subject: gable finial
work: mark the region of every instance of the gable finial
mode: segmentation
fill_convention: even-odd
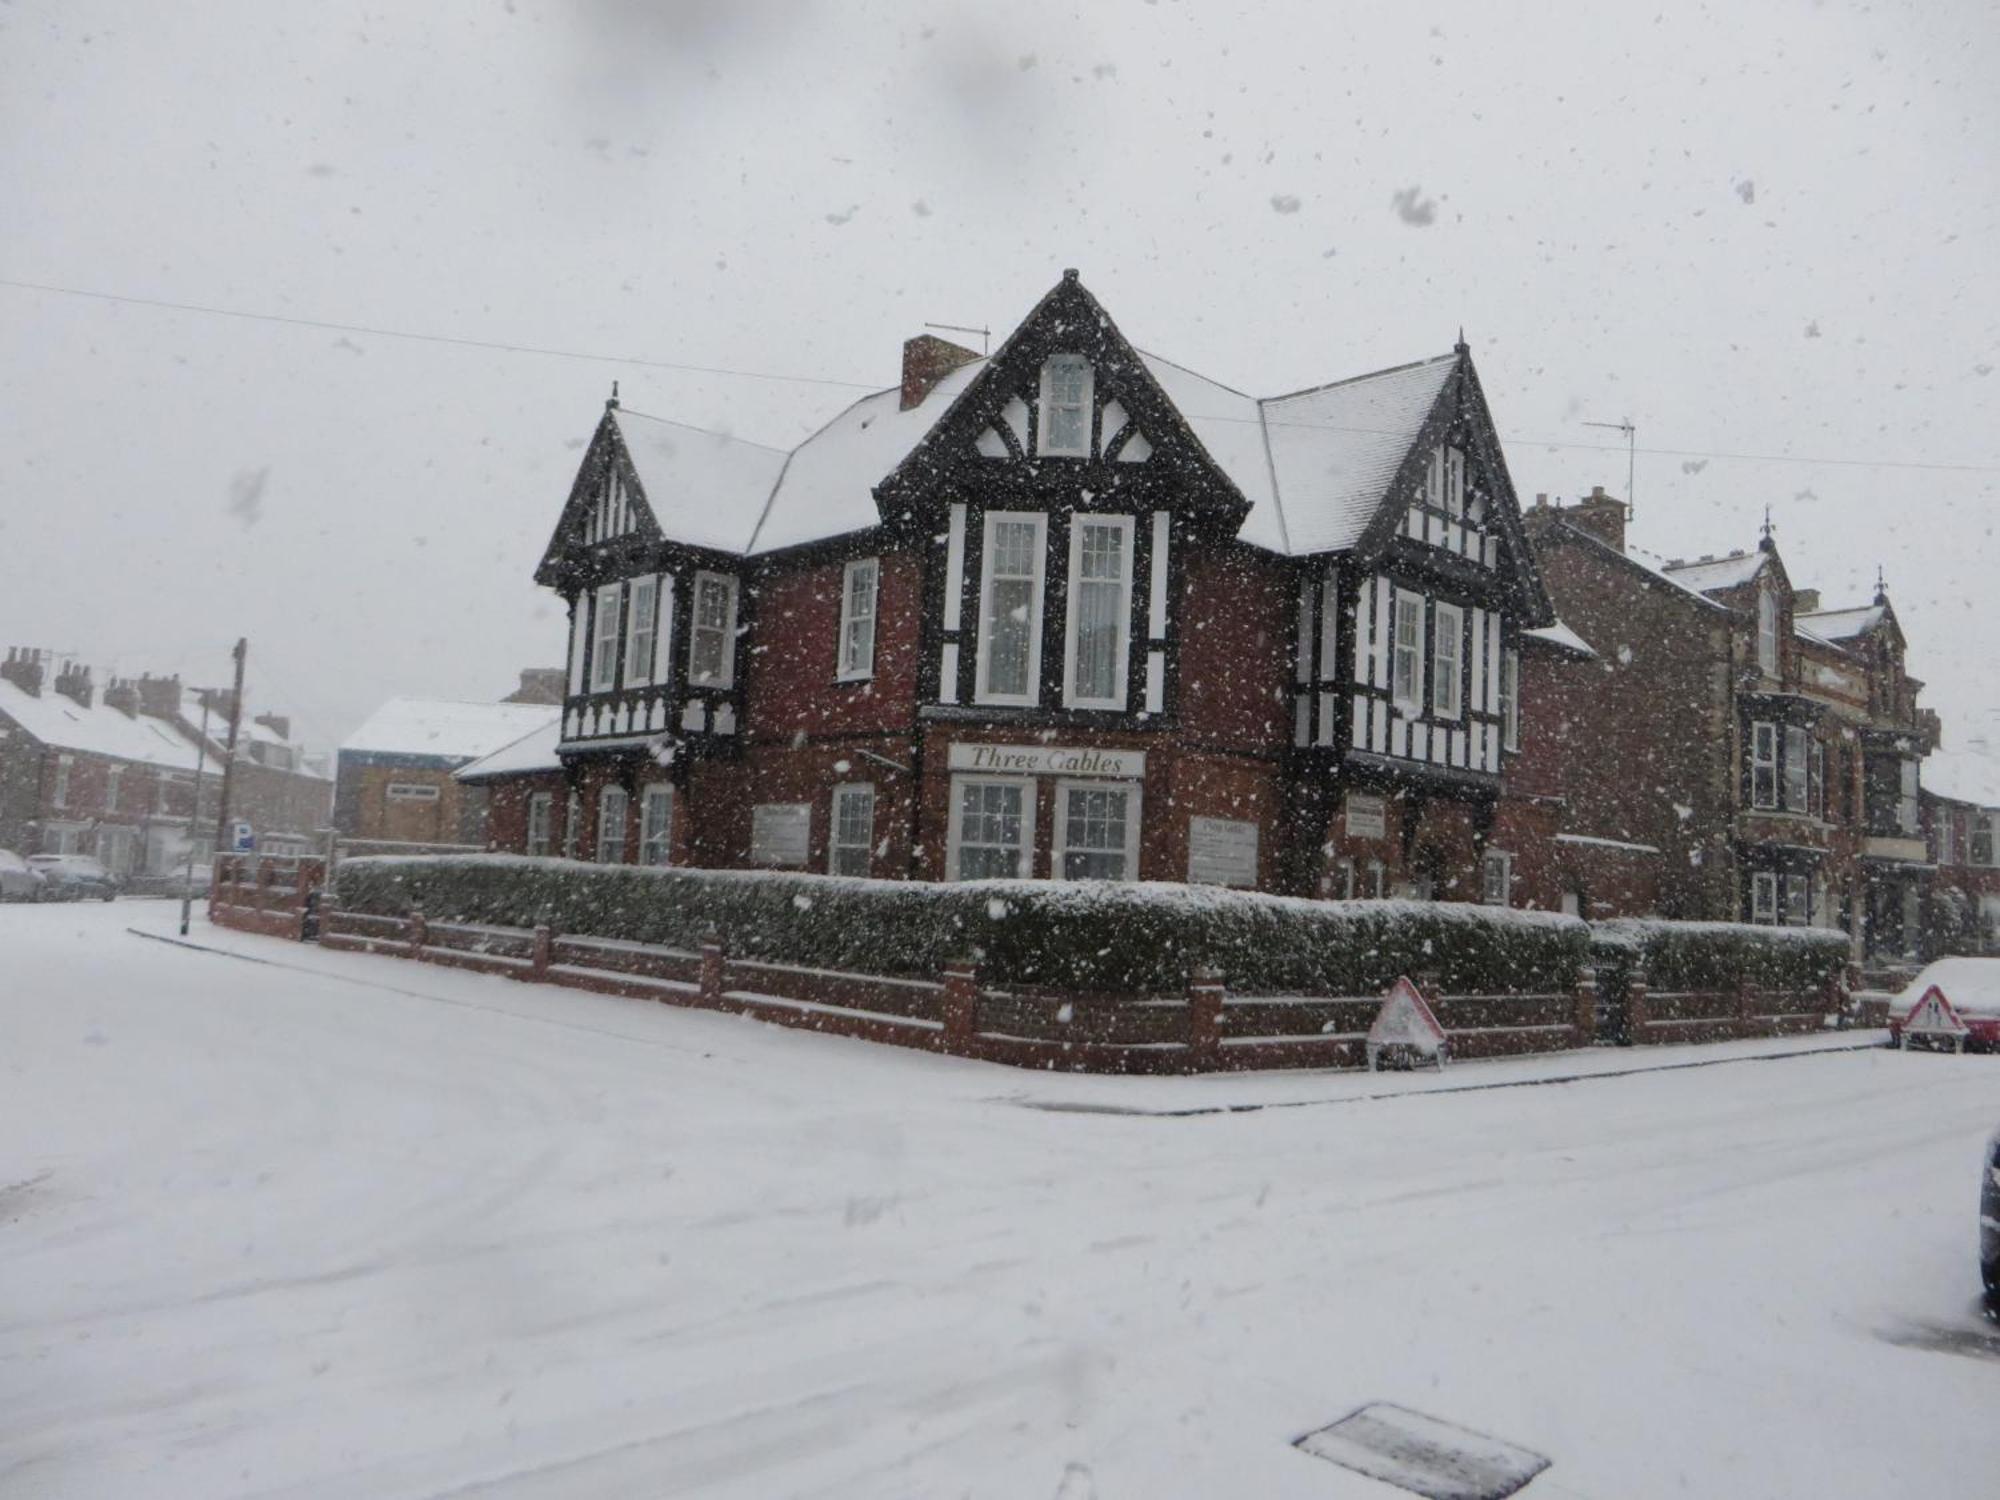
[[[1878,563],[1876,586],[1874,600],[1875,605],[1885,605],[1887,601],[1885,577],[1882,566]]]
[[[1455,353],[1464,354],[1469,352],[1462,323],[1459,327],[1455,349]]]
[[[1775,527],[1772,518],[1770,505],[1767,503],[1765,507],[1764,519],[1761,532],[1760,548],[1765,551],[1775,551],[1774,531]]]
[[[1078,268],[1065,268],[1063,275],[1063,281],[1073,283],[1079,281],[1080,275]]]
[[[615,378],[612,383],[611,395],[606,403],[607,410],[615,410],[619,408],[619,383]]]

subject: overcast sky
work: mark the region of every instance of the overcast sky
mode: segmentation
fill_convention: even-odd
[[[250,636],[252,695],[330,745],[390,694],[497,698],[520,666],[562,659],[561,606],[529,581],[613,377],[634,407],[789,445],[859,392],[895,382],[901,341],[928,320],[1009,328],[1073,265],[1136,344],[1256,394],[1273,393],[1443,352],[1465,326],[1522,496],[1625,487],[1623,439],[1583,422],[1635,420],[1639,454],[1635,541],[1676,557],[1753,545],[1767,504],[1794,582],[1864,603],[1882,566],[1931,702],[1953,727],[1999,709],[2000,291],[2000,32],[1989,0],[1853,5],[1160,3],[786,4],[430,0],[386,7],[210,0],[194,7],[0,0],[0,279],[611,358],[601,362],[199,314],[0,285],[0,634],[116,667],[223,679],[231,640]],[[809,378],[793,381],[662,370],[642,360]]]

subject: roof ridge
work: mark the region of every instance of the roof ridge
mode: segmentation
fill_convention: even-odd
[[[1133,348],[1142,358],[1159,362],[1217,387],[1241,398],[1255,402],[1261,399],[1182,363],[1141,348],[1134,344]]]
[[[747,559],[752,556],[792,462],[800,450],[845,419],[865,402],[876,400],[899,388],[885,387],[858,397],[841,408],[789,450],[781,450],[784,454],[784,461],[767,492],[758,516],[740,554]]]
[[[1267,403],[1286,400],[1317,393],[1368,380],[1455,360],[1458,354],[1455,350],[1442,355],[1426,357],[1416,360],[1306,387],[1256,398],[1260,408]]]
[[[797,448],[782,448],[729,433],[626,407],[622,406],[615,409],[615,415],[630,415],[700,434],[788,456]],[[884,393],[878,391],[858,399],[865,400]],[[850,410],[851,406],[842,410]]]

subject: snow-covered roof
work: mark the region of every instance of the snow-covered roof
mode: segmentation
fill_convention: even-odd
[[[1937,749],[1921,761],[1920,780],[1924,789],[1944,798],[1990,808],[2000,808],[2000,755],[1989,742],[1979,739],[1957,749]]]
[[[1597,653],[1582,637],[1559,619],[1554,624],[1544,627],[1529,628],[1523,631],[1524,636],[1551,644],[1593,658]]]
[[[164,720],[144,715],[132,717],[97,700],[90,709],[81,707],[70,698],[45,686],[39,695],[29,694],[12,681],[0,678],[0,713],[18,723],[27,733],[47,745],[178,770],[194,771],[198,752],[193,737],[181,733]],[[208,763],[216,765],[214,753]]]
[[[1732,553],[1720,558],[1710,558],[1692,562],[1670,561],[1660,570],[1683,586],[1704,594],[1731,589],[1750,582],[1761,572],[1771,555],[1760,549],[1745,553]]]
[[[1886,605],[1874,605],[1811,613],[1795,617],[1795,627],[1807,628],[1818,638],[1834,644],[1861,636],[1880,623],[1886,612]]]
[[[1251,504],[1239,539],[1266,550],[1296,555],[1344,549],[1357,543],[1453,369],[1457,358],[1452,354],[1262,401],[1142,351],[1145,366],[1221,469]],[[789,452],[619,407],[613,413],[655,518],[671,540],[754,556],[878,526],[872,490],[903,461],[990,361],[981,357],[947,375],[916,408],[900,410],[900,386],[862,397]]]
[[[1982,1018],[2000,1015],[2000,958],[1950,957],[1937,960],[1926,966],[1897,997],[1893,1004],[1893,1014],[1905,1017],[1934,984],[1962,1017],[1969,1015]]]
[[[503,776],[561,769],[561,762],[555,751],[561,737],[561,716],[551,712],[547,722],[455,772],[458,781],[477,781]]]
[[[343,752],[397,754],[466,761],[485,756],[549,722],[557,713],[550,705],[499,703],[479,703],[396,697],[383,704],[367,721],[340,745]]]

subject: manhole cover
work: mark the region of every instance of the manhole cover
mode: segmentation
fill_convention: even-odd
[[[1295,1446],[1314,1456],[1434,1500],[1499,1500],[1518,1491],[1551,1463],[1546,1457],[1466,1428],[1392,1404],[1374,1403],[1296,1440]]]

